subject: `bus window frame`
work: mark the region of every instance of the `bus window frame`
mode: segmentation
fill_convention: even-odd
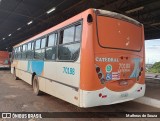
[[[33,60],[43,60],[44,61],[45,60],[46,52],[46,47],[47,37],[48,36],[44,35],[40,37],[35,39],[36,40],[33,40],[34,45],[33,50],[34,53],[32,61]],[[42,50],[40,49],[44,49],[44,58],[42,59],[36,59],[35,56],[35,51],[38,50]],[[43,39],[46,38],[45,47],[43,48],[41,48],[41,44],[42,40]],[[36,49],[36,41],[39,40],[40,40],[40,48],[38,49]]]
[[[21,45],[17,47],[18,51],[17,50],[18,57],[17,55],[17,60],[22,60],[22,45]],[[20,53],[20,57],[19,59],[19,55]]]
[[[31,51],[32,49],[32,42],[28,42],[27,44],[26,42],[27,46],[27,51]],[[28,49],[29,46],[28,45],[30,44],[30,49]]]
[[[26,53],[28,50],[28,45],[29,44],[25,43],[21,45],[22,49],[21,47],[21,60],[26,60],[27,58],[27,53]],[[22,54],[25,53],[25,58],[22,58]],[[25,51],[24,49],[25,46]]]
[[[50,61],[57,62],[57,56],[58,58],[57,52],[57,48],[58,50],[57,45],[59,40],[57,39],[59,38],[58,33],[59,33],[58,30],[56,30],[46,35],[47,37],[45,51],[45,61],[49,61],[50,63]],[[47,48],[51,48],[52,47],[56,47],[56,58],[54,59],[46,59],[46,50]],[[54,40],[54,45],[52,46],[48,46],[49,36],[53,34],[55,34],[57,37],[55,42]]]
[[[46,48],[47,37],[45,36],[44,35],[41,39],[41,44],[40,49],[44,49]],[[45,39],[45,46],[43,48],[41,47],[42,45],[42,40]]]
[[[58,32],[56,31],[53,32],[47,35],[47,43],[45,44],[47,44],[46,48],[56,46],[57,44],[58,38]],[[49,36],[53,34],[55,34],[56,35],[57,33],[57,40],[55,42],[54,40],[54,45],[52,46],[48,46]]]
[[[33,58],[31,59],[26,58],[26,60],[41,60],[46,61],[61,62],[74,62],[78,60],[79,56],[74,60],[59,60],[58,57],[58,49],[60,38],[59,39],[60,35],[60,31],[61,31],[67,28],[74,26],[81,25],[81,30],[80,41],[75,41],[75,33],[76,29],[74,29],[74,41],[69,43],[62,44],[60,45],[65,45],[75,43],[73,44],[78,43],[80,43],[80,47],[79,52],[78,54],[80,55],[81,44],[82,40],[83,24],[83,20],[82,18],[65,26],[51,32],[47,34],[37,38],[28,42],[24,43],[25,44],[31,43],[31,51],[33,51],[34,55],[33,53]],[[57,39],[55,45],[57,48],[56,55],[57,53],[56,59],[54,60],[50,60],[46,59],[46,48],[49,48],[47,47],[46,47],[48,40],[49,35],[53,34],[53,33],[57,34]],[[45,38],[46,36],[46,44],[44,50],[45,48],[45,54],[44,59],[35,59],[35,50],[39,50],[37,49],[35,49],[36,41],[39,39],[41,39]],[[19,46],[14,47],[17,48],[23,45],[23,44]],[[41,40],[40,41],[40,50],[41,48]],[[16,58],[16,60],[20,60],[22,59]],[[52,46],[51,46],[49,47],[54,47]],[[27,50],[28,52],[28,47]]]
[[[80,43],[80,47],[78,55],[80,55],[80,52],[82,40],[83,25],[83,19],[81,19],[77,21],[66,26],[65,26],[58,30],[58,42],[57,47],[58,45],[57,50],[59,46],[67,45],[72,44]],[[59,43],[61,40],[60,41],[61,37],[60,39],[61,35],[60,37],[61,31],[63,31],[65,29],[72,27],[74,26],[74,37],[73,42],[59,44]],[[80,25],[81,25],[81,30],[80,41],[75,41],[76,27],[76,26]],[[73,60],[59,60],[58,55],[57,53],[57,62],[74,62],[78,60],[79,56],[75,59]],[[57,52],[58,54],[58,51]]]

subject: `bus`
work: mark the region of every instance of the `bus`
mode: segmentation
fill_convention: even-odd
[[[85,107],[83,108],[105,105],[109,105],[129,101],[143,96],[145,92],[144,67],[144,28],[142,24],[135,20],[121,14],[104,10],[91,8],[53,27],[18,44],[13,47],[14,58],[11,67],[11,73],[14,74],[15,79],[19,78],[32,85],[33,91],[37,96],[44,92],[73,104],[79,107]]]
[[[7,51],[0,51],[0,68],[2,69],[4,69],[7,68],[5,69],[10,68],[10,63],[9,52]]]

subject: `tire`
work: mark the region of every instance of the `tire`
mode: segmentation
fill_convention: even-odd
[[[42,94],[42,93],[39,89],[39,84],[38,77],[35,75],[33,79],[33,88],[34,94],[38,96]]]
[[[15,80],[16,80],[20,79],[16,76],[16,69],[14,69],[14,71],[13,75]]]

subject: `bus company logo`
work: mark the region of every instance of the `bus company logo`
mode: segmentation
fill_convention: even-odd
[[[2,118],[4,119],[8,118],[12,118],[12,117],[11,113],[2,113]]]
[[[106,57],[97,57],[94,59],[98,62],[119,62],[118,58],[114,58]]]
[[[27,118],[31,119],[29,118],[42,118],[42,114],[40,113],[16,113],[10,112],[12,113],[2,113],[2,117],[1,115],[2,119],[10,119],[8,118],[16,119],[16,118],[20,119],[24,119],[25,118],[26,119]]]

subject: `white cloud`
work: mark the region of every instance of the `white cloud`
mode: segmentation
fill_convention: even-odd
[[[153,40],[155,41],[151,40],[153,41],[145,41],[145,59],[146,63],[154,63],[160,61],[160,40]]]

